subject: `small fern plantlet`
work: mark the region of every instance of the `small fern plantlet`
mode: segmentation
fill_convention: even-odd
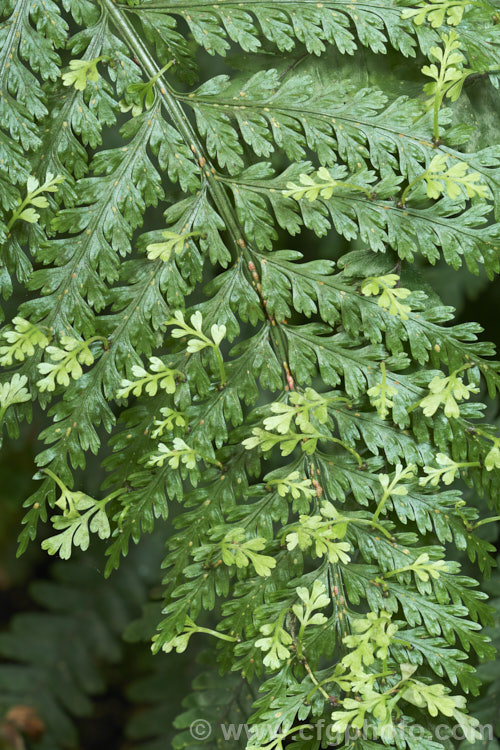
[[[49,205],[48,198],[42,193],[53,193],[57,191],[57,185],[61,183],[65,178],[61,175],[55,176],[48,171],[44,182],[41,185],[39,181],[35,176],[29,176],[26,186],[26,194],[24,199],[20,200],[18,207],[14,210],[10,219],[7,224],[7,232],[19,220],[32,224],[37,223],[40,218],[37,208],[47,208]]]
[[[106,340],[99,336],[92,337],[86,341],[80,341],[70,336],[62,336],[60,341],[61,347],[50,345],[45,348],[46,353],[50,361],[43,362],[38,365],[38,371],[45,376],[36,382],[40,391],[55,391],[56,384],[67,386],[71,379],[79,379],[83,373],[82,365],[92,365],[94,361],[94,355],[90,348],[91,344],[98,341],[107,344]]]
[[[4,330],[1,337],[8,342],[0,347],[0,364],[3,366],[8,365],[12,365],[14,361],[22,361],[35,353],[36,348],[45,349],[49,344],[48,329],[44,330],[36,325],[20,317],[16,317],[12,320],[13,330]]]
[[[71,60],[69,64],[69,71],[62,75],[62,81],[63,85],[69,87],[73,86],[76,90],[81,91],[85,90],[88,84],[97,82],[99,80],[98,63],[103,62],[110,62],[111,58],[105,54],[90,60],[78,59]]]
[[[174,63],[174,61],[170,61],[153,76],[150,80],[145,83],[141,82],[129,84],[126,90],[126,99],[120,101],[119,104],[121,112],[127,112],[131,111],[133,117],[138,117],[144,110],[151,110],[155,101],[155,86],[161,77]]]
[[[439,28],[444,24],[445,19],[450,26],[457,26],[462,20],[466,7],[471,4],[468,0],[439,0],[428,2],[418,2],[416,8],[405,8],[402,12],[402,18],[410,18],[418,25],[423,25],[426,21],[434,28]]]
[[[336,188],[343,188],[349,190],[359,190],[369,196],[371,191],[362,185],[357,185],[343,179],[347,174],[345,167],[339,167],[331,171],[322,166],[314,175],[300,174],[299,181],[299,185],[292,182],[288,183],[286,189],[282,192],[284,196],[300,200],[304,198],[311,202],[317,200],[319,197],[327,199],[332,197]]]
[[[55,501],[55,505],[62,510],[62,514],[51,517],[54,529],[61,533],[45,539],[42,543],[42,548],[52,555],[57,554],[63,559],[68,559],[71,555],[73,545],[85,551],[89,547],[90,539],[90,533],[95,533],[102,539],[108,538],[110,534],[110,527],[108,517],[105,511],[106,505],[115,497],[123,492],[120,488],[99,502],[82,492],[69,490],[59,478],[49,469],[44,469],[45,473],[56,483],[61,491],[59,499]]]
[[[133,380],[127,379],[122,380],[120,388],[117,392],[117,398],[125,398],[132,394],[134,396],[140,396],[143,391],[150,396],[155,396],[159,389],[165,390],[166,393],[174,394],[176,387],[176,379],[182,376],[182,372],[166,366],[160,358],[156,357],[151,357],[149,361],[149,371],[141,366],[135,364],[132,368],[132,372]]]
[[[367,394],[377,410],[380,417],[384,419],[388,416],[390,408],[394,407],[394,402],[390,399],[397,394],[397,389],[387,383],[387,379],[386,366],[384,362],[381,362],[381,378],[380,382],[368,389]]]
[[[25,402],[30,400],[30,394],[26,388],[27,378],[16,373],[10,382],[3,383],[0,387],[0,420],[3,420],[4,415],[8,408],[13,405]]]
[[[402,288],[398,286],[399,278],[397,274],[388,274],[378,277],[369,277],[364,280],[361,286],[361,291],[364,296],[378,296],[377,304],[388,311],[392,315],[398,316],[403,320],[408,320],[408,314],[411,310],[410,306],[404,304],[402,301],[409,297],[412,292],[408,289]]]
[[[452,200],[457,200],[464,190],[467,197],[472,198],[477,195],[485,198],[488,197],[488,187],[480,182],[482,176],[478,173],[468,173],[468,165],[462,161],[448,167],[446,155],[440,154],[434,157],[425,171],[411,182],[405,189],[402,195],[401,201],[404,205],[411,192],[421,181],[425,181],[427,198],[436,199],[445,194]]]
[[[434,80],[424,85],[424,92],[429,95],[427,105],[433,112],[433,131],[434,141],[438,141],[440,136],[439,121],[439,111],[445,98],[454,103],[459,97],[466,79],[474,70],[465,66],[465,58],[461,48],[459,34],[454,30],[447,34],[442,34],[442,41],[443,47],[432,47],[430,51],[430,57],[438,63],[439,69],[434,62],[422,68],[422,73]]]
[[[183,234],[176,233],[166,229],[162,234],[164,241],[157,243],[153,243],[147,246],[147,252],[149,260],[155,260],[159,258],[165,262],[169,261],[172,253],[179,255],[186,246],[187,240],[191,237],[200,235],[200,232],[191,232]]]
[[[222,325],[212,324],[210,331],[210,338],[205,335],[202,330],[203,321],[202,314],[198,311],[191,316],[190,321],[191,325],[186,324],[182,311],[176,311],[173,318],[167,321],[167,325],[174,325],[179,326],[172,330],[172,337],[177,338],[183,338],[187,336],[193,336],[187,342],[187,353],[192,353],[200,352],[206,349],[211,349],[215,357],[219,371],[221,387],[225,385],[226,378],[223,359],[220,350],[219,346],[226,334],[226,325]]]
[[[85,744],[70,718],[92,710],[89,695],[122,667],[100,668],[121,634],[151,644],[153,653],[127,662],[123,680],[148,674],[126,694],[155,705],[136,711],[118,742],[195,750],[201,744],[189,729],[195,718],[210,722],[205,746],[223,747],[234,721],[246,729],[228,744],[257,750],[328,748],[334,732],[347,732],[357,750],[447,750],[441,729],[459,725],[470,742],[477,736],[483,665],[494,656],[486,628],[495,620],[479,584],[495,566],[493,533],[500,511],[500,435],[493,416],[500,387],[500,364],[478,325],[465,319],[468,274],[480,274],[476,293],[500,272],[500,127],[484,105],[498,95],[500,25],[490,0],[363,1],[261,0],[252,3],[203,0],[5,0],[0,3],[0,293],[4,301],[0,334],[0,422],[8,470],[27,474],[9,483],[6,529],[19,525],[19,555],[31,548],[26,562],[55,556],[53,589],[34,587],[40,611],[16,618],[0,640],[0,736],[12,707],[32,707],[45,729],[41,745],[56,750]],[[190,695],[180,676],[187,662],[199,647],[204,665]],[[69,600],[93,627],[66,638],[77,618],[67,614]],[[433,286],[461,302],[460,324]],[[102,604],[106,625],[92,617]]]
[[[422,399],[419,405],[422,409],[425,415],[430,417],[434,415],[438,409],[442,406],[446,417],[458,417],[460,413],[459,401],[468,400],[473,393],[477,393],[480,390],[472,383],[464,384],[463,380],[458,374],[464,370],[468,369],[469,365],[465,365],[452,373],[448,376],[438,375],[433,378],[429,385],[429,394]]]

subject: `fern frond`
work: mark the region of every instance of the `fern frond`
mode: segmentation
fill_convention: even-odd
[[[129,3],[130,9],[124,3],[123,8],[150,26],[156,22],[167,45],[172,45],[178,37],[174,29],[175,19],[180,18],[187,23],[196,42],[211,54],[226,55],[232,40],[240,45],[244,51],[255,52],[261,47],[260,35],[274,44],[282,51],[289,51],[298,43],[304,44],[308,52],[318,55],[325,51],[326,43],[336,45],[342,53],[353,54],[357,46],[355,40],[377,52],[385,52],[387,42],[407,56],[414,55],[415,42],[411,25],[403,20],[399,8],[389,3],[382,7],[367,4],[361,9],[354,9],[347,3],[328,1],[319,5],[307,0],[288,0],[283,3],[265,1],[253,4],[250,8],[240,8],[237,3],[226,4],[223,9],[211,0],[193,3],[180,1],[175,3],[151,2]]]
[[[166,544],[162,603],[153,605],[128,633],[154,630],[153,651],[181,651],[213,638],[213,657],[226,676],[199,679],[173,747],[197,744],[188,727],[194,718],[207,718],[218,742],[225,720],[254,728],[231,739],[254,750],[327,745],[327,727],[361,729],[366,716],[392,747],[404,746],[414,722],[427,728],[418,750],[439,750],[432,733],[440,720],[459,723],[473,740],[478,730],[461,693],[478,692],[475,660],[491,659],[492,649],[484,629],[492,614],[473,577],[473,563],[485,574],[494,565],[493,546],[482,532],[488,506],[499,505],[500,436],[484,419],[483,395],[494,399],[500,386],[499,364],[476,323],[450,324],[455,311],[441,304],[422,278],[439,261],[492,277],[499,269],[498,150],[490,121],[470,127],[477,104],[467,96],[478,75],[495,82],[499,35],[489,3],[397,4],[258,0],[254,3],[146,0],[46,3],[8,0],[3,13],[0,185],[4,185],[1,286],[6,296],[14,289],[13,314],[1,332],[0,420],[12,438],[35,406],[42,448],[20,540],[21,552],[49,517],[54,529],[42,548],[65,559],[100,538],[106,542],[108,576],[157,525]],[[82,682],[60,678],[74,711],[86,711],[103,647],[78,628],[78,638],[95,655],[81,667]],[[31,666],[18,684],[28,693],[63,646],[61,633],[81,612],[51,619],[57,643],[46,633],[46,651],[29,652]],[[20,634],[44,629],[42,615],[22,616],[0,647],[18,655]],[[55,745],[73,737],[60,707],[66,696],[49,694]],[[80,489],[92,454],[105,469],[105,480],[88,494]],[[315,740],[299,738],[300,724],[315,725]],[[206,66],[207,54],[224,56],[224,69]],[[139,721],[129,729],[141,743],[150,740]],[[172,736],[160,721],[154,731],[162,744]],[[78,648],[62,660],[79,670]],[[229,53],[234,45],[246,52],[244,60]],[[372,740],[359,738],[360,747],[376,750]],[[4,684],[21,673],[13,665]],[[66,575],[80,576],[70,562]]]

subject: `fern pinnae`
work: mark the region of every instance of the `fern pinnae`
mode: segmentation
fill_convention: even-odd
[[[15,145],[9,157],[21,174],[6,202],[20,249],[26,240],[20,222],[23,210],[48,209],[32,223],[37,271],[22,266],[30,289],[42,295],[23,303],[2,337],[1,354],[8,368],[0,388],[0,413],[12,435],[35,399],[50,410],[36,464],[40,468],[20,544],[22,550],[55,505],[51,520],[56,532],[42,546],[65,559],[96,536],[106,542],[108,575],[157,524],[167,545],[162,611],[152,650],[183,651],[192,637],[218,639],[213,650],[221,666],[261,683],[260,697],[254,699],[250,747],[272,750],[321,718],[332,727],[361,729],[366,718],[388,734],[388,745],[407,742],[405,720],[429,726],[421,746],[435,748],[430,732],[441,718],[459,723],[473,740],[478,722],[464,712],[463,692],[479,690],[469,649],[485,660],[493,653],[480,623],[489,621],[490,611],[458,558],[463,552],[485,572],[492,567],[491,547],[481,529],[496,520],[450,485],[459,477],[494,505],[499,483],[500,441],[474,397],[485,384],[493,397],[500,383],[492,346],[477,339],[481,329],[473,324],[448,326],[453,312],[424,294],[407,266],[419,253],[422,267],[440,261],[493,275],[498,268],[498,225],[491,220],[498,168],[496,146],[465,152],[466,128],[450,124],[463,117],[454,102],[469,75],[488,67],[496,52],[487,50],[476,60],[470,33],[485,17],[476,3],[447,15],[442,8],[404,13],[394,4],[259,0],[252,5],[162,0],[90,4],[66,0],[61,11],[77,29],[67,67],[41,70],[40,111],[25,120],[34,140],[23,171]],[[347,83],[333,83],[326,46],[336,44],[338,60],[354,53],[358,42],[373,54],[438,55],[459,37],[462,48],[449,112],[441,108],[450,82],[431,66],[428,113],[422,97],[401,98],[398,75],[368,89],[358,55],[345,65]],[[363,244],[334,262],[311,255],[311,235],[298,237],[306,253],[280,249],[282,234],[297,235],[306,227],[322,238],[334,227],[342,239]],[[223,56],[232,67],[231,43],[248,52],[248,74],[210,78],[196,88],[195,49]],[[45,166],[59,163],[68,183],[51,206],[41,205],[30,175],[46,178]],[[106,455],[103,493],[78,490],[89,454]],[[301,67],[278,59],[271,70],[256,53],[264,44],[282,51],[303,45],[310,56]],[[165,210],[140,232],[150,206]],[[42,155],[36,133],[37,121],[46,126]],[[110,149],[119,110],[124,123]],[[38,63],[29,57],[15,63],[36,70]],[[63,90],[66,98],[55,108],[50,99]],[[48,47],[63,47],[64,39],[49,37]],[[414,91],[426,84],[417,67]],[[189,82],[190,90],[171,84],[175,78]],[[67,123],[70,135],[52,132]],[[197,294],[206,279],[207,300]],[[22,21],[31,13],[21,0]],[[498,34],[489,18],[487,34]]]
[[[178,130],[197,158],[201,169],[206,178],[227,230],[231,234],[232,244],[231,253],[235,260],[241,252],[248,263],[253,262],[251,257],[248,253],[247,245],[224,190],[217,180],[215,171],[206,156],[196,134],[193,130],[179,104],[169,90],[168,84],[160,76],[159,80],[161,84],[160,93],[165,101],[165,105]],[[152,67],[147,51],[145,51],[128,21],[114,6],[109,6],[110,14],[134,51],[142,62],[149,75],[157,76],[159,71]],[[282,361],[287,362],[283,343],[278,337],[277,344],[280,348]]]

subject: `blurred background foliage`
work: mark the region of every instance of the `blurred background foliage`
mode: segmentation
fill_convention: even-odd
[[[103,578],[104,552],[95,541],[90,551],[67,562],[52,562],[35,542],[21,559],[16,559],[16,542],[23,513],[22,505],[33,489],[34,456],[40,449],[35,437],[41,430],[36,413],[32,425],[23,425],[18,441],[5,440],[0,457],[0,692],[5,683],[20,696],[15,710],[0,703],[0,749],[19,750],[30,747],[48,750],[64,747],[85,750],[154,750],[191,747],[186,728],[190,717],[226,715],[236,696],[236,711],[244,715],[245,695],[237,693],[232,675],[220,678],[210,664],[210,655],[201,651],[195,664],[191,654],[151,655],[147,641],[158,619],[163,545],[175,514],[175,506],[168,522],[158,522],[155,533],[143,539],[107,581]],[[405,287],[417,286],[428,293],[430,304],[438,298],[456,309],[457,322],[477,321],[484,327],[484,339],[493,341],[500,351],[500,278],[489,281],[483,272],[473,277],[464,266],[457,272],[441,261],[431,268],[419,255],[413,266],[401,268]],[[417,96],[421,90],[420,61],[405,62],[393,51],[379,58],[361,47],[351,59],[329,52],[331,67],[339,77],[357,81],[360,87],[390,77],[392,91]],[[489,146],[492,132],[497,138],[500,96],[488,81],[478,75],[467,82],[457,118],[475,127],[469,150]],[[264,49],[262,54],[249,57],[236,51],[225,59],[204,56],[200,61],[203,80],[225,72],[243,70],[247,73],[272,65],[283,73],[293,66],[313,70],[314,62],[298,47],[290,57]],[[308,257],[334,259],[362,245],[346,241],[332,232],[321,240],[305,229],[293,239],[281,232],[276,248],[298,249]],[[493,723],[500,738],[500,661],[479,667],[486,684],[481,696],[471,708],[483,723]],[[500,649],[500,574],[483,583],[497,611],[497,625],[490,634]],[[88,461],[83,489],[92,496],[105,476],[96,462]],[[204,705],[203,688],[205,680],[221,681],[221,701],[231,697],[221,706]],[[500,526],[495,523],[482,527],[483,535],[500,550]],[[148,209],[142,231],[162,225],[161,210]],[[104,149],[118,145],[117,128],[105,132]],[[14,294],[8,302],[7,315],[24,301]],[[468,503],[486,504],[465,487]],[[461,560],[467,573],[477,577],[479,572],[466,560]],[[488,421],[498,421],[496,404],[490,404]],[[173,202],[177,198],[176,187],[165,186]],[[189,694],[193,682],[197,691],[181,705],[183,695]],[[226,749],[245,746],[239,742],[225,742]],[[495,740],[484,744],[493,750],[499,745]],[[280,167],[279,155],[273,156],[274,166]],[[217,747],[215,741],[203,747]]]

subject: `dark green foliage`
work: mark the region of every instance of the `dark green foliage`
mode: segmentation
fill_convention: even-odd
[[[106,668],[120,661],[123,656],[121,637],[126,626],[137,613],[147,596],[150,573],[138,554],[132,557],[113,580],[105,584],[98,566],[99,557],[89,557],[64,565],[58,562],[53,568],[53,580],[40,580],[31,585],[32,602],[42,608],[15,616],[9,631],[0,635],[0,654],[5,661],[0,665],[0,711],[2,716],[14,706],[29,706],[35,709],[45,726],[43,737],[36,746],[42,748],[75,747],[79,739],[74,721],[91,715],[93,708],[92,699],[106,690]],[[137,562],[143,571],[142,577],[136,572]]]
[[[500,437],[483,415],[500,389],[500,363],[475,322],[458,323],[424,280],[430,264],[492,277],[499,271],[500,155],[497,126],[481,113],[474,91],[495,92],[500,66],[498,10],[487,2],[349,3],[308,0],[204,1],[0,0],[0,163],[2,263],[0,285],[8,306],[0,343],[0,417],[10,438],[18,437],[20,424],[34,417],[39,441],[34,492],[27,500],[19,552],[43,534],[42,549],[66,559],[99,537],[106,545],[108,583],[98,583],[82,562],[58,564],[59,585],[34,586],[34,596],[50,613],[21,614],[0,638],[1,654],[17,661],[1,667],[2,710],[18,701],[36,706],[48,727],[42,746],[56,748],[75,741],[68,715],[83,715],[100,684],[98,664],[120,658],[116,639],[144,595],[142,578],[121,560],[157,526],[165,544],[162,597],[129,631],[130,638],[153,637],[153,651],[184,652],[192,640],[217,640],[172,733],[171,714],[160,716],[171,657],[164,655],[129,695],[154,706],[128,727],[141,748],[198,746],[189,724],[199,718],[212,724],[208,748],[225,739],[222,724],[248,723],[250,748],[316,750],[330,730],[360,729],[366,718],[391,746],[438,750],[437,724],[460,725],[471,742],[478,722],[466,712],[466,694],[476,695],[494,650],[484,629],[495,617],[473,575],[491,572],[494,548],[483,528],[500,509]],[[101,487],[84,475],[95,458],[104,469]],[[355,745],[373,750],[377,738],[372,730]],[[410,736],[412,723],[426,727],[421,739]],[[34,693],[44,680],[49,686],[42,703]],[[115,603],[114,592],[126,588],[126,605]],[[303,724],[316,730],[312,739],[299,735]],[[102,599],[104,625],[92,618]],[[247,746],[242,728],[231,746]]]

